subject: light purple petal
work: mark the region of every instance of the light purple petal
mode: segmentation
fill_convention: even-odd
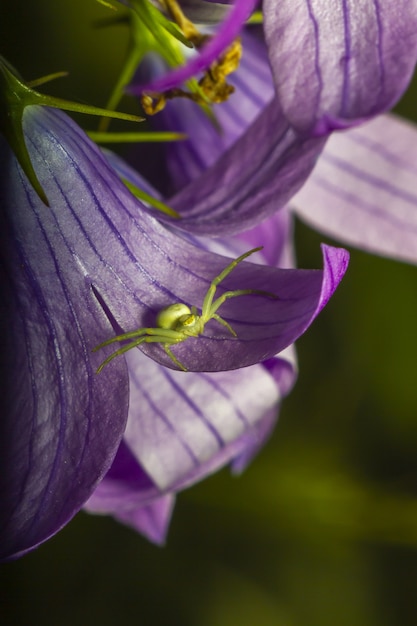
[[[168,494],[147,505],[134,509],[116,511],[114,515],[121,522],[132,527],[154,543],[162,545],[165,541],[175,502],[175,498],[172,494]]]
[[[116,515],[119,511],[130,510],[135,510],[147,505],[161,498],[163,494],[155,485],[139,465],[136,459],[124,441],[122,441],[111,467],[83,508],[91,513]]]
[[[272,360],[275,362],[262,373],[260,366],[225,374],[192,375],[190,389],[185,378],[177,375],[177,382],[182,398],[191,398],[194,392],[194,406],[202,405],[202,413],[194,416],[187,406],[186,414],[177,411],[176,397],[179,391],[160,386],[160,393],[155,396],[154,407],[142,402],[135,403],[135,394],[133,395],[129,420],[137,429],[149,424],[150,429],[143,428],[143,436],[147,439],[148,455],[156,457],[156,464],[148,461],[148,471],[155,472],[155,478],[161,478],[157,458],[172,457],[172,452],[178,451],[178,445],[190,451],[197,446],[201,449],[212,450],[213,454],[196,459],[188,471],[181,471],[182,453],[178,455],[179,467],[173,469],[171,476],[165,475],[164,489],[173,493],[191,485],[233,460],[233,471],[242,471],[262,446],[268,437],[277,418],[279,405],[275,400],[289,392],[296,376],[294,353],[291,348]],[[139,465],[142,449],[137,438],[130,439],[131,450],[126,444],[126,439],[121,445],[111,469],[84,507],[92,513],[110,514],[130,525],[129,513],[125,518],[120,516],[120,512],[131,511],[135,520],[142,509],[161,499],[162,489],[158,489]],[[272,367],[274,371],[270,382],[276,386],[276,392],[263,397],[257,402],[258,409],[246,425],[235,421],[237,412],[244,419],[244,413],[254,407],[245,408],[245,412],[240,411],[242,387],[240,383],[249,385],[253,395],[260,395],[263,389],[258,386],[259,375],[267,377]],[[222,399],[214,408],[217,424],[221,420],[238,427],[235,438],[220,445],[212,445],[214,429],[210,428],[210,423],[213,419],[210,409],[213,402],[204,407],[205,391],[208,382]],[[165,425],[171,424],[166,440],[155,439],[153,434],[163,418]],[[152,385],[157,388],[164,376],[164,369],[157,365],[152,377]],[[138,364],[138,358],[144,360],[136,351],[129,356],[128,361]],[[235,380],[235,385],[230,385],[230,373]],[[206,423],[206,428],[201,429],[201,422]],[[145,530],[137,526],[140,533]],[[281,379],[276,375],[281,371]],[[135,386],[135,377],[131,382]],[[145,396],[150,398],[151,392]]]
[[[129,419],[129,427],[110,470],[85,506],[88,511],[96,513],[109,513],[119,518],[120,511],[137,511],[160,499],[164,491],[177,491],[203,478],[240,455],[251,456],[264,440],[265,429],[262,424],[271,415],[277,416],[279,401],[290,390],[288,373],[293,385],[296,375],[293,350],[273,359],[275,372],[271,375],[271,368],[258,365],[232,372],[212,374],[189,374],[185,377],[176,372],[169,371],[149,361],[138,351],[132,351],[127,357],[131,378],[131,392]]]
[[[264,0],[264,27],[278,95],[286,117],[297,130],[314,134],[325,134],[335,128],[342,128],[391,108],[408,85],[417,59],[417,1],[410,0],[331,0]]]
[[[243,472],[269,438],[275,426],[278,419],[277,411],[271,410],[253,429],[246,434],[245,450],[235,458],[232,465],[232,470],[234,474],[239,474]]]
[[[417,130],[415,126],[396,117],[385,115],[360,127],[332,136],[325,149],[311,177],[293,200],[294,210],[301,218],[314,227],[340,240],[369,251],[417,263]]]
[[[209,67],[211,63],[220,57],[222,53],[233,41],[238,36],[246,21],[250,16],[257,4],[258,0],[236,0],[232,8],[214,36],[201,50],[198,55],[194,57],[184,66],[168,73],[164,76],[145,85],[129,87],[129,92],[138,95],[144,92],[161,92],[176,87]]]
[[[152,361],[147,363],[144,356],[137,351],[127,355],[130,377],[130,413],[124,440],[148,475],[161,490],[171,488],[180,480],[199,470],[202,464],[212,459],[229,444],[234,442],[264,416],[265,407],[277,406],[280,399],[280,392],[274,380],[261,365],[236,371],[207,374],[190,373],[186,375],[159,366]]]

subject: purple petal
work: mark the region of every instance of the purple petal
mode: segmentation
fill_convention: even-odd
[[[117,363],[115,373],[105,372],[103,379],[96,376],[90,358],[91,344],[100,341],[104,329],[102,312],[92,293],[92,278],[83,270],[81,260],[75,253],[70,235],[58,224],[58,211],[71,213],[74,208],[66,199],[59,204],[52,202],[51,209],[44,206],[33,191],[6,145],[2,143],[2,199],[0,263],[2,341],[1,362],[2,405],[1,436],[2,445],[0,480],[1,501],[0,528],[0,558],[9,558],[26,552],[56,533],[80,508],[110,466],[124,430],[128,405],[127,375],[124,363]],[[49,144],[48,159],[51,177],[58,176],[54,159],[59,160],[60,146]],[[35,156],[34,163],[38,173],[45,173],[46,163]],[[34,113],[38,108],[25,113],[24,125],[27,132]],[[86,200],[80,194],[76,199],[79,205]],[[43,178],[44,188],[49,192],[48,182]]]
[[[207,463],[211,471],[247,448],[246,436],[280,400],[283,392],[287,393],[289,389],[287,376],[282,376],[282,388],[278,382],[279,378],[263,366],[216,374],[185,374],[158,367],[156,363],[145,361],[143,355],[136,350],[126,354],[130,376],[130,402],[129,417],[124,440],[143,468],[160,490],[178,488],[195,481],[208,471]],[[323,276],[323,289],[318,302],[318,310],[323,307],[339,278],[341,264],[346,262],[346,254],[326,247],[324,253],[328,270]],[[289,362],[283,357],[278,365],[281,373],[288,372]],[[339,260],[334,264],[333,255],[340,256]],[[294,368],[290,364],[293,380]]]
[[[125,524],[132,527],[154,543],[162,545],[165,541],[175,502],[174,496],[170,494],[159,498],[150,504],[134,509],[120,510],[114,514],[117,520]]]
[[[416,127],[393,116],[386,115],[360,127],[333,136],[328,143],[312,175],[300,192],[293,199],[294,209],[299,216],[317,229],[343,241],[369,251],[417,263],[417,165],[417,131]]]
[[[271,410],[254,428],[245,435],[245,447],[242,453],[236,456],[232,465],[232,470],[234,474],[239,474],[243,472],[269,438],[276,424],[278,417],[277,411]]]
[[[189,134],[190,140],[167,147],[169,166],[175,188],[183,188],[167,202],[181,214],[182,220],[176,224],[181,229],[200,235],[224,236],[249,229],[285,205],[308,177],[324,145],[324,139],[301,139],[284,118],[277,100],[271,100],[274,92],[264,46],[252,38],[244,36],[245,50],[241,67],[231,79],[239,89],[228,102],[218,106],[216,110],[222,130],[220,135],[194,103],[179,101],[170,103],[157,121],[164,128],[183,130]]]
[[[288,268],[295,268],[293,244],[293,222],[292,215],[286,206],[265,220],[259,223],[252,229],[244,232],[238,235],[239,240],[247,242],[249,249],[263,245],[262,255],[268,265],[275,267]]]
[[[103,325],[107,316],[109,325],[101,340],[111,338],[116,332],[110,328],[126,330],[155,325],[155,315],[165,306],[177,302],[200,306],[212,279],[221,272],[230,260],[205,252],[165,229],[141,210],[142,206],[129,193],[91,144],[74,125],[68,134],[67,124],[57,114],[45,113],[55,125],[56,132],[65,130],[67,134],[61,137],[62,161],[55,160],[62,180],[52,181],[47,193],[51,203],[62,203],[62,192],[71,204],[71,220],[57,212],[57,220],[61,228],[73,228],[72,253],[79,259],[86,276],[94,276],[94,290],[103,307]],[[279,294],[280,301],[256,295],[245,296],[246,306],[242,307],[236,298],[228,300],[222,307],[222,315],[234,325],[239,338],[225,337],[224,328],[214,321],[206,327],[205,336],[189,339],[173,349],[180,359],[186,355],[188,369],[198,371],[215,371],[245,366],[270,357],[291,343],[310,323],[321,287],[322,272],[299,273],[295,270],[278,270],[245,262],[239,265],[219,288],[219,294],[226,289],[263,289]],[[36,139],[37,159],[45,162],[55,135],[46,136],[47,127],[39,123]],[[146,344],[142,350],[162,364],[172,367],[173,363],[159,344]],[[94,207],[94,219],[87,223],[85,205]],[[97,366],[112,349],[92,356]],[[86,183],[90,179],[95,181],[94,189]],[[97,200],[106,210],[97,209]],[[83,161],[83,171],[77,166]],[[105,195],[101,192],[105,183]]]
[[[347,255],[345,251],[323,247],[325,265],[324,272],[276,269],[246,262],[240,264],[219,286],[219,294],[224,290],[235,290],[239,288],[259,289],[277,294],[279,300],[256,295],[245,296],[245,307],[241,306],[242,298],[232,298],[222,305],[220,312],[236,331],[237,338],[233,337],[215,321],[208,323],[202,336],[189,339],[172,347],[173,354],[191,371],[219,371],[247,366],[270,358],[295,341],[314,319],[320,299],[330,297],[343,275],[347,265]],[[171,252],[178,261],[183,254],[185,259],[177,269],[167,268],[166,272],[177,277],[177,293],[170,303],[181,302],[200,307],[211,280],[228,264],[228,259],[204,256],[202,251],[199,259],[198,249],[188,246],[184,240],[172,240]],[[172,368],[174,364],[159,344],[146,344],[141,350],[163,365]],[[329,276],[334,276],[335,280],[327,293],[325,286]],[[211,277],[200,282],[197,276],[208,276],[207,265],[211,268]],[[279,228],[280,217],[275,219],[271,225]],[[193,268],[193,275],[188,271],[182,275],[183,268]],[[262,225],[256,236],[263,232],[268,234],[268,227],[262,231]],[[166,285],[173,282],[166,276]],[[157,265],[163,269],[163,260]],[[135,324],[134,328],[145,324]],[[268,244],[268,235],[264,241]]]
[[[160,544],[164,543],[174,505],[174,496],[169,494],[163,497],[138,464],[133,455],[123,441],[120,446],[111,468],[88,501],[84,504],[84,510],[97,514],[110,514],[119,521],[133,528],[155,543]]]
[[[198,55],[194,57],[184,66],[170,72],[164,76],[145,85],[129,87],[128,92],[139,95],[145,92],[160,92],[168,90],[181,84],[209,67],[211,63],[220,57],[223,52],[234,40],[238,36],[246,21],[250,16],[257,4],[258,0],[236,0],[228,15],[212,39],[203,47]]]
[[[328,0],[264,0],[264,27],[278,95],[287,119],[297,130],[319,135],[325,134],[336,128],[342,128],[375,115],[393,106],[406,88],[411,77],[417,57],[417,1],[410,0],[334,0],[329,4]]]
[[[160,499],[163,494],[154,484],[140,466],[132,453],[124,441],[122,441],[111,467],[83,508],[91,513],[115,515],[121,511],[138,509]]]
[[[240,298],[233,298],[224,303],[219,311],[236,332],[237,337],[233,337],[215,321],[207,323],[203,335],[175,345],[172,350],[176,357],[191,371],[213,372],[244,367],[270,358],[292,343],[304,332],[333,293],[347,268],[348,256],[345,250],[323,246],[324,270],[284,270],[243,262],[222,282],[222,289],[233,290],[241,288],[268,291],[278,295],[278,300],[258,295],[248,295]],[[166,367],[173,367],[173,363],[159,344],[147,344],[141,350]],[[173,301],[183,302],[200,305],[209,284],[208,280],[203,291],[197,282],[190,301],[189,285],[182,285],[182,292],[188,296]],[[194,267],[197,277],[204,268],[198,266],[196,257]],[[224,260],[217,265],[217,275],[225,265]],[[213,258],[211,268],[215,267]]]
[[[258,422],[264,415],[266,407],[277,406],[280,399],[279,390],[274,380],[261,365],[236,371],[207,374],[190,373],[186,375],[159,366],[153,362],[146,363],[146,358],[136,350],[127,355],[130,377],[130,413],[124,439],[140,464],[160,490],[171,488],[181,479],[190,478],[206,462],[211,460]]]
[[[135,456],[138,450],[135,439],[132,452],[123,441],[112,467],[84,507],[90,513],[113,515],[118,520],[133,526],[150,540],[160,543],[164,540],[171,512],[173,501],[161,498],[163,491],[157,488],[140,466]],[[278,408],[274,401],[269,407],[266,399],[264,405],[266,412],[253,426],[246,428],[242,434],[220,448],[216,447],[214,454],[206,460],[202,459],[183,475],[177,471],[173,472],[169,481],[166,475],[166,489],[172,494],[206,477],[233,460],[233,472],[242,471],[266,440],[277,418]],[[239,409],[235,402],[240,393],[240,388],[238,384],[230,397],[229,407],[223,402],[220,407],[223,419],[228,419]],[[176,450],[179,434],[174,427],[170,435],[171,442],[157,442],[154,451],[155,456],[159,456],[172,445]],[[158,403],[166,413],[166,424],[171,420],[174,426],[180,417],[171,408],[169,397],[158,398]],[[214,386],[216,380],[221,383],[218,389],[222,389],[221,380],[222,374],[204,374],[202,391],[205,387],[204,378],[211,378]],[[129,419],[136,422],[142,422],[142,407],[138,407],[131,414]],[[193,424],[191,424],[183,444],[192,443]],[[162,508],[162,512],[156,516],[153,507],[153,503]],[[144,525],[149,519],[149,509],[154,513],[150,526]],[[156,379],[163,373],[163,367],[155,371]],[[193,375],[197,386],[201,375]],[[145,433],[149,446],[153,443],[149,435]],[[208,436],[203,433],[200,447]],[[276,366],[285,359],[276,358]],[[253,383],[254,391],[258,392],[255,379]],[[232,372],[237,378],[241,372]],[[252,370],[258,370],[260,366],[253,366]],[[138,519],[142,521],[140,525],[134,522]],[[293,381],[296,371],[292,370]],[[188,388],[183,385],[185,394]],[[291,366],[289,361],[284,367]]]
[[[195,234],[221,236],[247,230],[287,204],[290,199],[308,177],[324,145],[323,138],[301,139],[283,118],[278,103],[274,100],[248,129],[245,134],[210,167],[172,198],[168,203],[183,216],[179,227]]]

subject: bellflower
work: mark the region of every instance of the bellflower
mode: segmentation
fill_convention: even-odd
[[[254,294],[225,301],[220,313],[238,333],[235,338],[213,320],[200,338],[190,338],[172,349],[191,372],[177,372],[160,344],[147,344],[113,360],[99,375],[95,370],[106,355],[91,351],[101,342],[121,332],[155,324],[156,313],[176,301],[199,306],[211,282],[230,261],[211,250],[209,244],[194,236],[187,225],[165,227],[124,185],[109,162],[73,121],[59,111],[28,105],[22,117],[23,132],[30,160],[48,203],[43,202],[26,177],[6,141],[1,141],[1,221],[2,357],[1,372],[3,407],[1,465],[1,559],[16,557],[39,545],[66,524],[88,499],[91,510],[116,512],[121,520],[131,523],[156,540],[162,539],[172,503],[172,493],[232,459],[237,469],[243,467],[272,428],[280,398],[292,387],[295,372],[292,352],[276,357],[305,330],[331,296],[347,266],[347,252],[323,246],[323,271],[284,269],[273,267],[279,241],[279,257],[288,251],[287,216],[273,218],[278,235],[270,241],[262,228],[247,235],[248,243],[223,243],[222,250],[232,257],[258,243],[264,243],[266,256],[257,263],[242,262],[221,284],[218,290],[259,289],[277,294],[277,299]]]
[[[148,207],[132,196],[115,171],[134,182],[136,174],[112,158],[106,159],[77,126],[61,113],[29,106],[23,116],[24,135],[33,168],[49,203],[48,207],[30,185],[8,146],[2,142],[2,261],[2,393],[5,408],[2,423],[1,520],[1,558],[11,558],[23,554],[56,533],[83,505],[91,511],[112,514],[157,541],[163,540],[176,492],[226,463],[241,470],[272,430],[280,401],[294,383],[295,367],[291,346],[327,302],[347,268],[347,253],[324,245],[322,271],[279,269],[277,265],[288,267],[290,215],[286,207],[309,176],[332,130],[352,126],[389,108],[401,94],[409,80],[416,58],[416,1],[343,2],[301,1],[264,2],[265,32],[273,81],[259,41],[245,42],[242,68],[231,79],[243,88],[239,108],[233,100],[220,106],[218,117],[225,132],[221,139],[198,118],[185,117],[182,107],[191,103],[171,103],[160,123],[170,126],[175,115],[191,138],[184,146],[169,149],[171,206],[179,211],[182,220],[155,219]],[[318,223],[327,221],[328,199],[338,201],[332,228],[339,229],[355,200],[373,222],[391,221],[389,200],[402,201],[396,250],[400,248],[403,227],[410,220],[413,197],[412,174],[401,159],[399,140],[384,150],[374,128],[374,137],[360,135],[335,148],[311,176],[316,202],[310,202],[307,183],[295,198],[299,212],[313,212]],[[175,347],[175,353],[191,372],[177,372],[160,344],[147,344],[113,360],[99,375],[95,373],[102,357],[91,350],[102,341],[124,331],[155,324],[156,313],[174,301],[200,306],[212,278],[246,248],[265,245],[255,262],[241,263],[218,289],[260,289],[278,294],[277,300],[254,294],[224,302],[221,313],[237,332],[236,339],[212,322],[200,338],[191,338]],[[252,0],[237,0],[217,33],[188,66],[145,84],[146,90],[168,90],[213,63],[236,36],[256,3]],[[373,205],[368,196],[391,166],[406,176],[409,189],[384,183]],[[348,160],[359,151],[379,156],[381,170],[353,168]],[[223,237],[245,231],[241,236],[209,243],[205,236]],[[349,186],[351,177],[361,182],[353,197]],[[402,123],[392,123],[403,139]],[[188,3],[197,14],[203,5]]]
[[[330,5],[326,0],[266,0],[262,4],[264,31],[278,101],[284,117],[297,131],[311,135],[326,135],[334,129],[349,127],[392,107],[406,88],[412,75],[417,58],[417,0],[400,0],[394,4],[388,0],[337,0]],[[242,29],[246,20],[258,3],[254,0],[236,0],[216,33],[187,65],[170,72],[135,90],[163,91],[179,85],[198,72],[208,68],[232,42]],[[182,0],[184,11],[191,10],[194,20],[205,20],[209,7],[218,7],[207,0]],[[136,0],[130,0],[129,4],[135,6]]]
[[[228,78],[235,89],[228,101],[216,106],[215,115],[222,132],[216,132],[211,120],[193,103],[179,99],[169,102],[164,111],[155,116],[155,125],[162,129],[175,129],[186,133],[189,141],[167,147],[166,155],[174,196],[169,201],[174,208],[185,200],[194,199],[191,219],[199,219],[196,231],[204,224],[214,236],[225,227],[230,233],[246,228],[287,204],[293,212],[321,231],[366,250],[414,262],[417,258],[415,202],[417,195],[415,182],[416,130],[413,125],[389,114],[377,115],[393,105],[406,88],[417,59],[416,38],[417,3],[413,1],[396,4],[370,1],[325,3],[300,1],[296,2],[263,2],[265,44],[249,32],[242,31],[243,55],[239,69]],[[160,89],[174,85],[178,73],[168,73],[159,60],[151,58],[146,69],[154,79],[137,79],[129,91],[140,94],[143,89]],[[231,198],[222,218],[221,227],[217,229],[215,207],[219,197],[226,206],[226,187],[220,185],[215,194],[209,193],[220,179],[238,191],[239,205]],[[206,2],[189,2],[195,15]],[[240,225],[232,220],[238,211],[241,217]],[[188,69],[181,68],[181,79]],[[204,47],[199,56],[204,58]]]
[[[173,100],[155,119],[156,127],[186,132],[188,141],[164,147],[164,157],[171,177],[162,186],[168,193],[170,206],[182,211],[181,227],[195,234],[235,234],[255,225],[250,235],[253,246],[268,237],[267,255],[280,248],[274,238],[282,234],[282,220],[288,219],[289,208],[324,230],[368,249],[416,261],[417,252],[414,210],[417,193],[412,159],[404,158],[404,146],[415,151],[415,129],[388,115],[355,129],[358,124],[391,106],[407,85],[415,60],[415,35],[409,21],[416,23],[415,3],[404,3],[402,15],[385,3],[337,3],[324,11],[324,3],[264,3],[269,58],[285,69],[274,83],[265,46],[256,38],[242,32],[243,56],[239,70],[229,77],[237,92],[214,111],[222,132],[216,131],[211,120],[189,101]],[[85,506],[93,512],[110,513],[159,542],[164,538],[176,491],[232,458],[235,468],[242,468],[265,439],[277,416],[272,412],[258,422],[258,426],[218,451],[197,469],[192,469],[191,452],[181,452],[189,467],[183,478],[166,472],[173,462],[168,450],[157,459],[147,459],[140,442],[144,434],[134,418],[129,418],[124,441],[108,474]],[[169,89],[196,69],[191,65],[169,74],[155,56],[148,60],[147,70],[153,78],[129,89],[140,94],[145,89]],[[274,22],[279,43],[274,46],[274,31],[267,17],[276,11],[290,22],[290,36]],[[188,388],[179,387],[188,411],[201,412],[201,406],[189,402]],[[204,48],[199,57],[199,70],[212,61]],[[325,146],[330,131],[352,127],[349,132],[335,133]],[[299,28],[295,16],[302,16],[305,28]],[[167,433],[172,426],[162,425],[162,432]],[[165,388],[171,393],[173,378]],[[404,34],[401,42],[397,39],[398,30]],[[156,172],[155,181],[161,182],[160,172]],[[152,420],[146,433],[156,427]],[[153,437],[160,443],[159,429]],[[191,1],[192,10],[200,7]],[[197,384],[203,389],[201,376]]]

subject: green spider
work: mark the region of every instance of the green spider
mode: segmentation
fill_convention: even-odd
[[[141,328],[112,338],[99,344],[94,348],[93,352],[113,343],[129,339],[134,340],[123,346],[106,358],[98,368],[96,373],[100,373],[105,366],[116,357],[143,343],[161,343],[167,354],[178,368],[184,371],[188,371],[186,367],[175,357],[169,346],[185,341],[190,337],[197,337],[203,333],[206,324],[213,319],[228,329],[233,336],[237,337],[236,333],[227,321],[217,314],[219,307],[229,298],[251,294],[257,294],[276,299],[276,294],[260,290],[246,289],[225,292],[221,296],[214,300],[217,287],[237,265],[250,255],[262,249],[262,247],[257,247],[243,254],[233,261],[212,281],[203,301],[201,316],[195,306],[190,309],[185,303],[175,303],[161,310],[156,319],[157,328]]]

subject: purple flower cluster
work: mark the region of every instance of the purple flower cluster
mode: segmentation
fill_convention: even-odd
[[[48,199],[48,207],[32,187],[6,141],[1,141],[1,314],[2,328],[1,377],[3,405],[0,486],[1,559],[21,556],[53,535],[81,509],[113,515],[157,542],[164,541],[176,493],[227,463],[240,472],[264,443],[275,423],[281,401],[294,385],[297,369],[293,344],[327,303],[345,273],[349,257],[345,250],[323,245],[323,270],[294,270],[291,237],[293,211],[325,231],[367,249],[414,261],[417,257],[415,209],[417,189],[412,155],[416,130],[387,114],[361,127],[357,125],[390,108],[407,87],[417,56],[417,1],[342,0],[329,4],[323,0],[268,0],[263,3],[265,41],[242,31],[244,53],[239,70],[229,78],[236,92],[215,110],[222,134],[192,101],[173,100],[155,120],[160,128],[187,132],[187,141],[166,146],[154,169],[155,189],[134,169],[112,154],[104,153],[62,112],[36,106],[26,107],[22,119],[25,142],[35,173]],[[235,338],[213,319],[200,337],[191,337],[171,349],[189,371],[180,372],[159,343],[147,343],[115,359],[96,375],[103,355],[92,350],[107,338],[142,327],[154,327],[158,311],[178,301],[200,308],[212,279],[243,252],[262,245],[263,250],[237,266],[218,287],[219,294],[240,288],[276,293],[276,300],[255,293],[226,300],[219,312],[237,334]],[[153,78],[144,86],[156,91],[168,89],[211,64],[241,31],[255,4],[252,0],[236,0],[213,38],[187,66],[167,74],[153,59],[148,61]],[[177,221],[158,213],[130,193],[121,178],[164,200],[182,216]],[[188,1],[188,8],[197,15],[217,10],[214,4]],[[134,83],[130,91],[143,92],[143,85]]]

